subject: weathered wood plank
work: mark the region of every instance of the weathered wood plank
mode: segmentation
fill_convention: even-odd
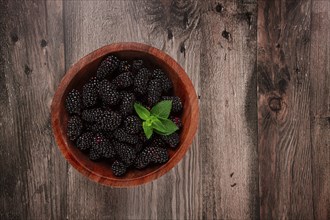
[[[1,1],[0,34],[0,144],[0,170],[1,176],[0,185],[1,191],[0,202],[0,219],[64,219],[66,215],[66,188],[67,166],[55,144],[50,125],[50,104],[56,87],[64,71],[64,57],[62,11],[62,1],[15,1]]]
[[[241,1],[226,1],[219,3],[215,1],[209,1],[201,20],[201,29],[203,42],[201,50],[201,111],[200,146],[203,153],[202,161],[203,181],[203,219],[254,219],[258,217],[258,173],[256,131],[257,124],[256,103],[256,75],[255,71],[256,59],[256,2],[250,1],[246,3]]]
[[[311,101],[310,105],[311,115],[312,164],[313,170],[313,201],[314,219],[330,219],[330,134],[330,93],[329,89],[330,85],[330,33],[329,29],[330,25],[330,1],[314,1],[312,8],[311,39],[311,88],[310,97]]]
[[[259,0],[258,5],[258,111],[258,137],[260,196],[260,215],[262,219],[313,219],[313,200],[312,161],[310,125],[310,82],[312,78],[310,71],[310,36],[311,0],[295,1],[273,1]]]
[[[198,92],[199,90],[199,48],[200,40],[196,28],[199,17],[198,5],[195,1],[181,2],[161,1],[114,1],[65,1],[64,14],[65,25],[66,63],[67,68],[81,57],[90,52],[106,44],[123,41],[134,41],[150,44],[163,50],[169,54],[183,66],[192,80]],[[118,219],[201,219],[201,186],[200,149],[198,149],[198,137],[196,137],[193,146],[180,164],[167,174],[154,182],[134,188],[126,189],[113,189],[98,185],[82,176],[69,165],[68,212],[68,217],[74,219],[103,219],[107,218]]]

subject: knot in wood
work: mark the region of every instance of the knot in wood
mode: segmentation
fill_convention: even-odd
[[[280,111],[282,107],[281,104],[281,98],[275,97],[273,98],[271,98],[269,102],[269,106],[271,110],[276,112]]]
[[[219,13],[221,13],[222,12],[224,8],[222,4],[218,3],[215,8],[215,10]]]

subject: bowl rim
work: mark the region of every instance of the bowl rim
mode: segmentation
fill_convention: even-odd
[[[135,42],[120,42],[107,45],[104,46],[91,52],[80,59],[67,70],[57,88],[52,101],[51,108],[51,119],[53,132],[58,147],[65,158],[74,168],[85,176],[94,181],[107,186],[116,187],[132,187],[144,184],[152,181],[162,176],[178,164],[191,146],[199,124],[199,107],[196,92],[192,83],[185,71],[174,59],[164,52],[149,45]],[[132,51],[146,53],[161,60],[169,65],[170,64],[172,69],[185,84],[187,91],[192,91],[188,98],[192,101],[191,107],[192,106],[191,110],[194,118],[188,128],[186,141],[180,145],[179,149],[169,161],[156,169],[140,177],[117,179],[103,176],[85,166],[84,164],[79,162],[69,149],[68,151],[69,146],[68,142],[65,138],[59,125],[59,119],[60,115],[58,111],[67,86],[75,76],[85,65],[94,61],[110,53],[120,52],[121,51]],[[188,145],[184,147],[183,145]]]

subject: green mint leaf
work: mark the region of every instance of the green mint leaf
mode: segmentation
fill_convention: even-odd
[[[134,106],[134,108],[136,112],[141,119],[146,120],[149,118],[150,114],[150,112],[145,107],[138,103],[135,103]]]
[[[153,121],[152,126],[153,128],[158,131],[165,133],[167,132],[166,128],[158,118],[157,118]]]
[[[162,133],[167,133],[164,135],[168,135],[173,133],[179,129],[176,125],[175,123],[168,119],[160,119],[160,122],[161,120],[163,126],[164,126],[166,130],[167,131]]]
[[[160,118],[168,118],[170,114],[172,106],[172,100],[165,100],[158,103],[152,108],[150,112],[154,115]]]
[[[142,125],[144,132],[148,140],[149,138],[150,140],[151,135],[152,137],[153,132],[153,128],[150,126],[148,126],[146,122],[143,122]]]

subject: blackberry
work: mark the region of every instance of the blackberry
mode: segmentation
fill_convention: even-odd
[[[110,140],[114,139],[113,138],[113,132],[105,132],[103,133],[106,138]]]
[[[105,110],[103,113],[102,118],[94,125],[100,127],[100,129],[107,131],[112,131],[119,127],[119,126],[121,123],[122,119],[121,115],[113,111]]]
[[[73,141],[77,139],[80,135],[82,131],[83,127],[83,124],[81,118],[77,116],[73,116],[68,120],[67,129],[67,134],[70,140]]]
[[[96,105],[97,101],[98,94],[97,93],[97,86],[94,84],[89,82],[83,86],[82,95],[82,99],[84,107],[87,108],[91,107],[95,105]]]
[[[130,116],[128,116],[124,121],[124,125],[126,132],[131,134],[135,134],[141,131],[142,129],[142,122],[138,116],[132,115]]]
[[[101,159],[102,156],[104,151],[105,151],[105,148],[107,148],[111,147],[111,143],[110,142],[105,136],[100,133],[94,136],[91,147],[89,156],[91,160],[96,160]]]
[[[150,156],[148,155],[146,150],[143,150],[142,152],[138,154],[134,162],[134,167],[138,169],[142,169],[146,167],[151,161]]]
[[[134,91],[142,95],[146,94],[148,86],[149,78],[150,73],[149,72],[146,68],[142,68],[135,77],[134,80]]]
[[[70,91],[66,99],[65,107],[69,114],[77,114],[79,115],[81,111],[81,97],[79,91],[75,89],[72,89],[74,90]]]
[[[85,121],[90,122],[94,122],[98,121],[102,118],[103,112],[104,111],[100,108],[97,108],[93,109],[87,109],[82,112],[82,119]]]
[[[168,77],[163,71],[159,69],[155,69],[152,74],[152,78],[155,79],[159,79],[161,82],[162,87],[163,91],[164,92],[168,92],[172,89],[173,85],[171,80]]]
[[[95,78],[97,77],[92,77],[89,81],[89,83],[93,85],[96,89],[98,89],[99,83],[100,82],[99,79]]]
[[[147,147],[147,148],[143,150],[144,152],[145,150],[146,154],[150,160],[151,162],[158,163],[163,163],[167,162],[169,158],[168,155],[167,150],[165,148],[151,147]]]
[[[87,150],[91,147],[93,139],[93,133],[91,132],[85,132],[87,133],[83,133],[77,140],[76,145],[77,148],[83,151]]]
[[[176,113],[182,112],[181,111],[183,107],[180,97],[176,96],[164,96],[163,95],[162,100],[172,100],[172,108],[171,112]]]
[[[138,134],[139,138],[139,139],[142,143],[146,143],[148,140],[144,132],[143,131]]]
[[[180,118],[178,117],[172,116],[171,115],[169,119],[176,124],[179,129],[183,128],[182,127],[182,122]]]
[[[162,135],[161,137],[163,140],[164,141],[168,144],[169,144],[171,148],[174,148],[178,146],[176,145],[178,145],[180,141],[180,137],[179,137],[178,133],[173,133],[170,135],[164,135],[164,136]]]
[[[139,140],[138,139],[139,137],[137,135],[129,134],[122,128],[120,128],[116,130],[113,134],[114,138],[115,138],[119,141],[124,142],[130,144],[137,144]]]
[[[148,76],[149,77],[151,77],[151,71],[150,73],[149,69],[145,68],[140,68],[142,69],[139,69],[138,73],[142,73]]]
[[[97,123],[85,123],[86,130],[92,132],[97,133],[102,132],[102,130],[99,124]]]
[[[120,62],[118,58],[116,56],[110,55],[102,61],[99,67],[98,67],[96,75],[98,79],[103,79],[105,78],[115,71],[118,67]]]
[[[133,163],[136,156],[136,152],[135,152],[134,148],[127,144],[121,142],[115,141],[114,142],[114,148],[116,152],[116,153],[119,157],[125,164],[130,165]]]
[[[143,142],[142,141],[138,141],[136,145],[134,145],[134,148],[137,153],[143,150],[144,146]]]
[[[150,142],[149,146],[161,148],[165,148],[166,146],[166,144],[165,143],[159,135],[153,135],[153,137]]]
[[[131,65],[127,62],[129,61],[121,61],[119,67],[119,71],[120,73],[127,72],[131,71]]]
[[[89,159],[94,161],[98,160],[102,158],[102,152],[99,150],[101,149],[91,148],[89,152]]]
[[[134,94],[129,92],[124,92],[121,94],[122,100],[122,102],[119,108],[120,108],[120,113],[125,116],[132,114],[134,111],[134,104],[136,99]]]
[[[127,166],[123,163],[119,161],[115,161],[112,165],[112,171],[115,176],[121,176],[125,174],[126,172]]]
[[[156,79],[150,81],[147,90],[147,99],[149,107],[151,107],[155,105],[155,104],[159,102],[162,93],[162,89],[161,85],[160,80]]]
[[[101,99],[105,105],[112,105],[110,106],[116,105],[119,101],[119,94],[114,85],[112,84],[107,80],[104,80],[99,83],[99,94]]]
[[[132,73],[133,72],[126,72],[122,73],[115,78],[112,82],[116,87],[121,89],[126,88],[130,86],[134,83],[134,77]]]
[[[141,104],[150,111],[152,107],[153,106],[150,107],[148,103],[148,95],[146,94],[145,96],[141,98]]]
[[[101,151],[102,149],[102,156],[105,158],[109,159],[114,157],[115,155],[115,149],[114,151],[113,147],[109,141],[109,144],[103,147],[102,147]]]
[[[140,70],[143,66],[143,60],[133,60],[132,65],[133,69],[136,70]]]
[[[92,128],[94,124],[92,123],[90,123],[86,122],[85,124],[84,122],[84,126],[86,130],[87,131],[91,132],[94,130]]]

